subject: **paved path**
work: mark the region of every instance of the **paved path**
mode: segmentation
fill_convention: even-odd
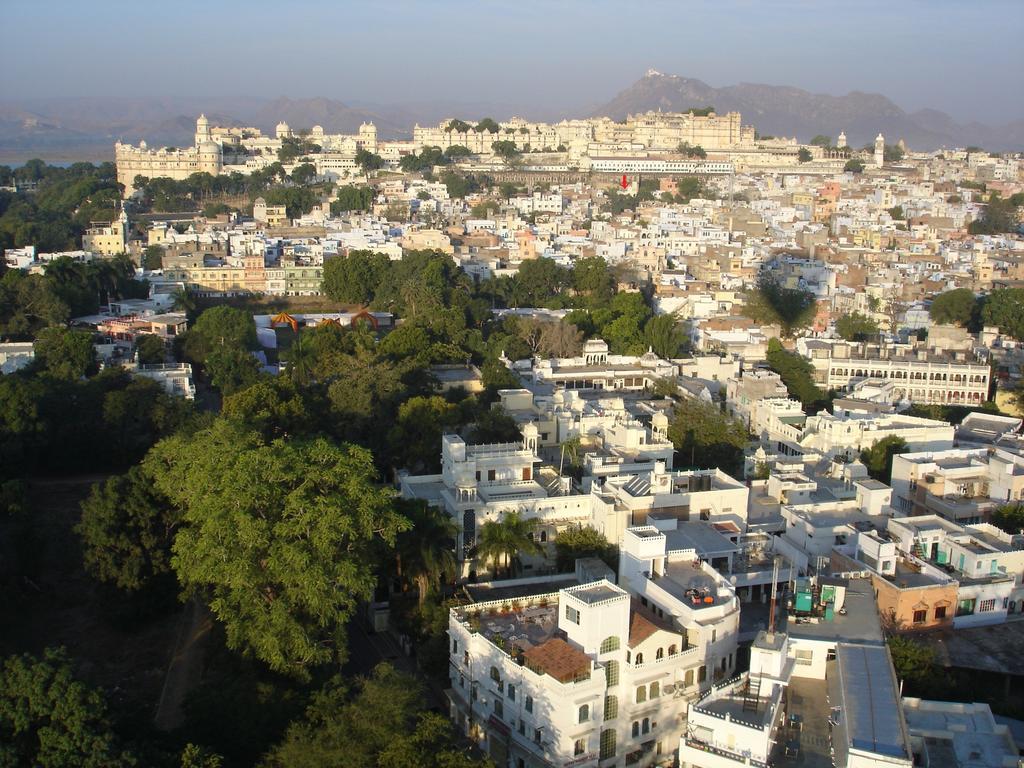
[[[183,724],[183,705],[189,691],[201,681],[205,643],[213,622],[212,616],[206,607],[193,599],[183,612],[177,641],[165,678],[154,720],[156,728],[169,732]]]

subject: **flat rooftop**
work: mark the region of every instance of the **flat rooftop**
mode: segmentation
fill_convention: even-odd
[[[666,531],[666,552],[694,549],[699,556],[706,558],[713,556],[722,556],[739,552],[740,548],[723,535],[709,523],[698,521],[679,521],[676,530]]]
[[[903,710],[910,732],[921,731],[933,734],[941,732],[943,737],[930,736],[925,738],[925,746],[932,764],[948,765],[963,768],[984,768],[1004,765],[1004,758],[1017,758],[1017,753],[1008,735],[994,731],[995,722],[988,707],[977,705],[910,699],[904,699]]]
[[[833,698],[832,705],[838,708],[838,724],[833,730],[833,746],[836,751],[837,762],[852,750],[872,753],[892,758],[912,758],[908,735],[902,713],[900,697],[894,673],[885,646],[838,643],[835,664],[837,698]]]
[[[687,561],[669,561],[665,567],[665,573],[656,580],[657,584],[693,610],[723,605],[728,600],[718,597],[719,584],[717,580],[698,567]]]
[[[824,618],[812,619],[797,618],[781,611],[782,620],[779,631],[786,631],[793,639],[829,640],[839,642],[843,641],[882,644],[883,638],[877,607],[870,579],[849,579],[847,586],[844,603],[845,615],[836,613],[831,621],[825,621]]]

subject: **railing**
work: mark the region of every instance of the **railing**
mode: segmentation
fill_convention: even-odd
[[[665,662],[677,660],[683,656],[692,654],[699,649],[699,646],[694,645],[690,645],[674,654],[667,654],[662,658],[629,665],[632,669],[642,670],[652,668],[664,664]]]
[[[723,749],[692,738],[688,736],[684,737],[682,746],[692,748],[704,752],[715,755],[757,768],[768,768],[768,763],[749,756]]]

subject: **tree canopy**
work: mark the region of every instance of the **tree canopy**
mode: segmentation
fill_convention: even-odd
[[[717,467],[730,474],[737,475],[742,466],[744,450],[749,442],[749,434],[744,424],[721,410],[718,405],[693,398],[684,397],[675,407],[669,426],[668,435],[675,447],[680,463],[704,469]]]
[[[836,321],[835,326],[836,333],[842,338],[848,341],[865,341],[877,337],[880,330],[876,321],[858,312],[852,312],[841,317]]]
[[[976,295],[968,288],[959,288],[942,293],[933,300],[929,308],[929,315],[932,321],[936,323],[958,325],[962,327],[966,327],[971,324],[975,316],[977,305]]]
[[[811,324],[817,311],[817,305],[813,294],[808,291],[796,288],[786,288],[779,285],[775,279],[764,272],[759,279],[757,288],[746,294],[742,311],[745,316],[756,322],[764,324],[779,324],[784,335],[790,336]]]
[[[268,442],[256,433],[247,433],[226,419],[190,437],[176,435],[155,445],[145,463],[157,489],[182,510],[181,526],[174,540],[172,564],[185,593],[206,598],[214,615],[225,627],[228,646],[260,659],[275,670],[304,677],[310,666],[345,658],[345,626],[359,602],[372,596],[374,581],[371,553],[378,540],[393,546],[397,534],[409,525],[393,508],[393,491],[378,486],[371,455],[366,449],[349,444],[336,445],[325,439],[278,439]]]
[[[906,442],[902,437],[891,435],[877,442],[869,448],[861,452],[861,460],[867,468],[870,476],[885,483],[890,483],[894,456],[909,450]]]
[[[4,658],[0,670],[0,764],[7,766],[37,766],[41,768],[113,768],[135,765],[134,759],[119,748],[108,718],[106,704],[101,694],[75,678],[66,653],[61,649],[47,649],[41,658],[26,654]]]

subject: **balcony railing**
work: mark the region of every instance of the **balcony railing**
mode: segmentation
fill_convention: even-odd
[[[749,756],[734,752],[711,745],[691,737],[684,737],[682,744],[683,747],[687,747],[735,761],[741,764],[753,766],[756,768],[768,768],[768,762],[758,760]]]

